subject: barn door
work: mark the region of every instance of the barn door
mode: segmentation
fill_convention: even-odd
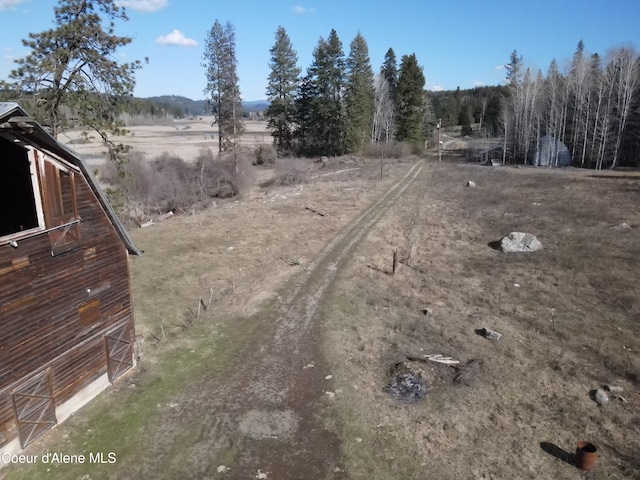
[[[128,323],[105,335],[105,340],[107,355],[109,380],[112,382],[125,372],[133,367],[133,345],[131,341],[130,328]]]
[[[13,401],[19,432],[22,448],[26,447],[54,426],[56,425],[55,409],[53,399],[50,375],[48,371],[34,378],[14,392],[13,397]]]

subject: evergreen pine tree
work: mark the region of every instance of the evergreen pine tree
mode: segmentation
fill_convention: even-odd
[[[268,128],[271,132],[274,139],[274,144],[280,153],[290,151],[292,147],[293,127],[295,112],[295,94],[298,87],[299,77],[301,70],[297,66],[297,55],[284,28],[280,26],[276,33],[276,41],[270,51],[271,55],[270,65],[271,71],[268,78],[268,84],[266,92],[270,104],[265,113],[268,120]]]
[[[390,47],[385,55],[380,74],[385,78],[388,83],[389,93],[395,105],[397,101],[398,75],[398,70],[396,56],[394,50]]]
[[[310,154],[334,155],[340,155],[344,153],[344,125],[343,102],[342,96],[345,82],[345,72],[344,55],[341,42],[338,37],[336,31],[332,29],[327,40],[320,38],[319,42],[313,53],[314,60],[309,70],[308,75],[313,85],[313,90],[315,97],[312,102],[312,116],[310,137],[313,141],[309,144]]]
[[[402,56],[398,85],[398,108],[396,116],[396,136],[397,140],[407,142],[422,147],[424,143],[424,138],[423,127],[425,108],[424,92],[425,78],[422,69],[418,64],[415,54]]]
[[[390,111],[388,112],[390,129],[386,133],[385,137],[387,141],[393,139],[395,135],[395,115],[397,108],[398,75],[399,75],[396,57],[394,50],[390,47],[385,55],[380,74],[386,81],[389,99],[390,99]]]
[[[0,90],[9,89],[14,97],[23,102],[37,120],[50,127],[52,135],[56,138],[66,122],[63,113],[63,107],[73,112],[83,124],[98,133],[107,146],[110,159],[120,168],[124,160],[125,146],[111,141],[111,136],[124,134],[123,123],[117,120],[118,109],[122,99],[131,95],[135,84],[134,74],[143,64],[139,61],[120,63],[116,61],[118,49],[131,43],[132,38],[118,36],[114,34],[116,20],[128,20],[125,10],[114,0],[89,1],[85,0],[60,0],[54,11],[54,28],[40,33],[32,33],[21,43],[30,50],[26,57],[16,60],[17,68],[10,73],[11,83],[0,85]]]
[[[350,45],[350,54],[346,61],[347,71],[347,86],[345,99],[346,111],[346,133],[345,146],[347,151],[357,151],[362,148],[367,140],[371,137],[374,110],[374,79],[369,57],[367,42],[359,32]]]
[[[241,97],[238,84],[239,80],[237,74],[237,63],[235,51],[235,29],[228,21],[224,26],[216,19],[205,41],[204,66],[207,70],[207,85],[204,92],[211,95],[210,104],[215,118],[214,122],[218,124],[219,148],[220,154],[236,150],[236,139],[242,132],[242,125],[240,121],[242,113]]]
[[[294,137],[297,141],[297,149],[300,153],[307,154],[311,151],[314,143],[312,135],[313,131],[313,104],[317,97],[315,83],[308,75],[301,78],[300,83],[295,101],[295,117],[296,128],[294,132]]]

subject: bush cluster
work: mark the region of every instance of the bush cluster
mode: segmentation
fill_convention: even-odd
[[[102,181],[108,184],[107,190],[125,197],[119,212],[126,220],[141,221],[150,215],[170,212],[188,212],[209,204],[212,199],[225,199],[237,196],[250,184],[251,168],[245,155],[239,154],[235,159],[233,156],[218,158],[208,149],[202,149],[194,162],[187,162],[179,156],[166,152],[152,159],[147,159],[143,152],[131,151],[122,170],[118,171],[113,167],[106,168],[102,173]]]

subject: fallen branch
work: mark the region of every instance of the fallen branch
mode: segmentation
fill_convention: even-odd
[[[451,365],[456,365],[460,363],[459,361],[455,360],[450,357],[446,357],[440,354],[424,354],[419,357],[415,356],[406,356],[407,360],[412,361],[417,361],[426,363],[428,361],[444,364]]]
[[[287,260],[285,257],[281,256],[282,257],[278,257],[288,266],[296,266],[300,265],[300,261],[296,260]]]
[[[167,219],[168,218],[172,217],[175,214],[171,211],[169,212],[168,212],[159,216],[157,219],[157,221],[162,221]]]
[[[454,360],[450,357],[446,357],[440,354],[435,354],[433,355],[423,355],[423,357],[430,361],[436,362],[439,363],[451,365],[456,365],[460,363],[459,361],[455,360]]]
[[[325,215],[324,213],[320,212],[309,207],[303,207],[307,210],[320,216],[324,217]]]
[[[348,172],[348,171],[359,170],[359,167],[355,168],[353,168],[345,169],[333,172],[325,173],[327,174],[321,174],[309,177],[312,179],[331,175],[333,175]]]

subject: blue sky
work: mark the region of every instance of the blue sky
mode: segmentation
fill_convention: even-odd
[[[497,85],[504,81],[504,66],[514,48],[522,55],[527,66],[545,71],[554,57],[561,66],[570,59],[580,38],[584,41],[587,52],[604,54],[612,47],[630,44],[640,49],[640,0],[540,0],[536,2],[515,0],[415,0],[411,1],[339,0],[118,0],[127,7],[130,21],[118,25],[116,34],[134,37],[133,43],[119,54],[125,60],[149,58],[149,63],[137,75],[136,96],[145,97],[164,94],[182,95],[195,99],[204,98],[205,74],[201,65],[205,36],[215,20],[230,21],[236,28],[237,55],[241,94],[244,100],[264,99],[270,49],[278,25],[286,29],[298,54],[300,67],[305,71],[312,61],[312,52],[321,36],[326,38],[332,28],[336,29],[347,55],[351,41],[359,30],[368,42],[373,70],[378,71],[388,48],[392,47],[399,59],[404,54],[415,53],[424,71],[429,90],[468,88],[478,85]],[[5,79],[13,65],[12,59],[28,54],[19,41],[31,32],[38,32],[52,27],[54,0],[0,0],[0,78]]]

